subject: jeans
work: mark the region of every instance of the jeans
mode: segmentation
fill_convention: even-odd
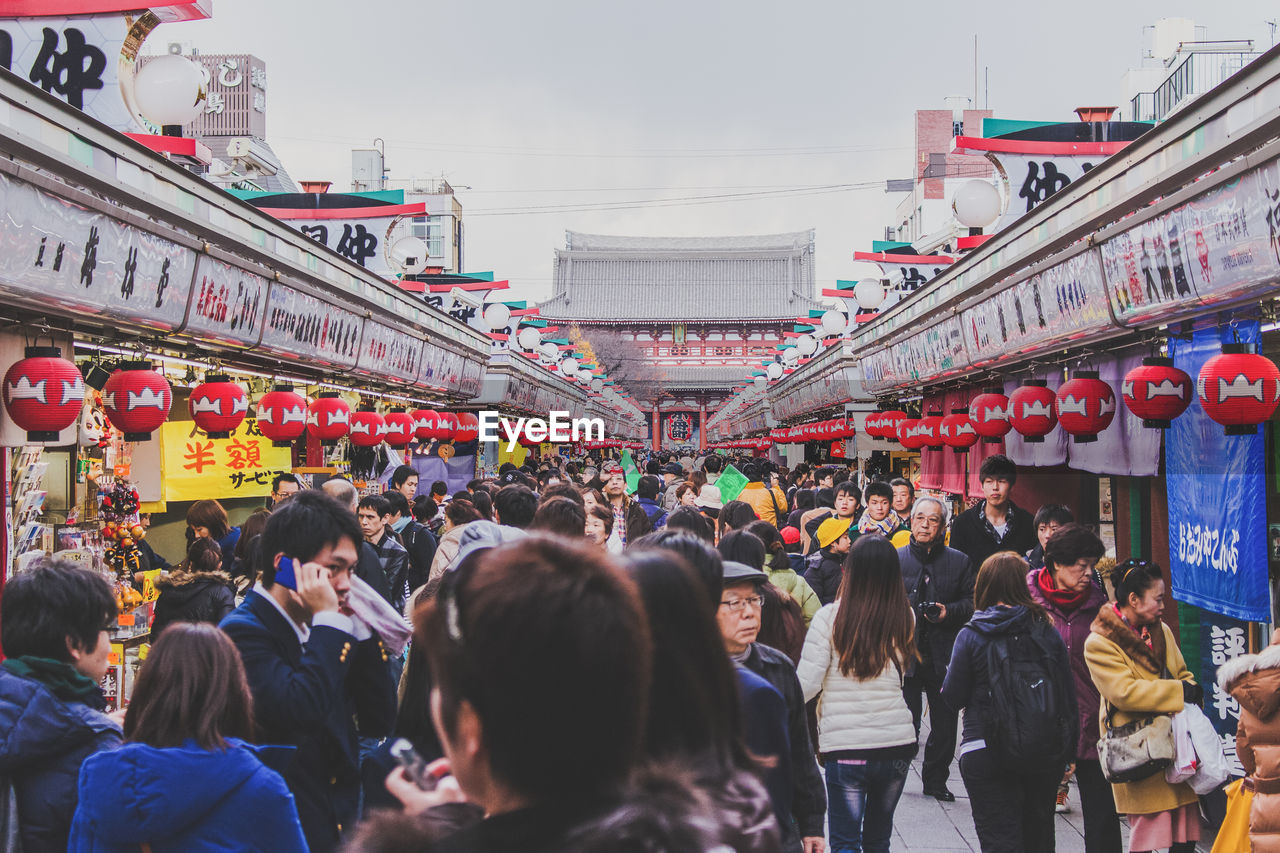
[[[1085,832],[1085,849],[1091,853],[1122,853],[1123,849],[1119,819],[1116,812],[1112,788],[1103,776],[1099,760],[1077,760],[1075,776],[1079,791]]]
[[[1057,790],[1065,768],[1038,769],[1025,772],[1011,772],[996,761],[990,749],[984,748],[965,753],[960,760],[961,775],[970,798],[972,814],[982,853],[1052,853],[1055,849],[1055,809]]]
[[[912,714],[915,731],[919,733],[922,715],[922,693],[927,695],[931,729],[925,745],[922,767],[923,785],[926,791],[944,787],[948,781],[950,765],[955,755],[958,723],[958,714],[941,698],[941,677],[932,672],[928,663],[917,665],[916,673],[905,679],[903,691],[905,700]]]
[[[831,758],[825,762],[831,853],[889,853],[894,812],[901,795],[910,765],[907,760],[886,760],[852,761]]]

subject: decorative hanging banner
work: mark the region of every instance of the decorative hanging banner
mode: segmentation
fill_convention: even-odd
[[[1217,684],[1217,669],[1233,659],[1248,654],[1248,625],[1238,620],[1215,614],[1205,613],[1200,615],[1200,670],[1196,673],[1198,682],[1209,686],[1204,705],[1204,712],[1214,727],[1222,744],[1222,751],[1232,776],[1244,776],[1244,771],[1236,751],[1236,736],[1240,715],[1239,702]]]
[[[1268,622],[1271,614],[1267,570],[1264,435],[1228,436],[1204,411],[1197,396],[1185,413],[1174,421],[1166,436],[1166,471],[1169,541],[1173,598],[1239,620]],[[1197,330],[1189,343],[1172,337],[1169,344],[1175,366],[1196,377],[1206,360],[1220,353],[1225,334],[1231,343],[1230,331],[1213,328]],[[1257,321],[1236,326],[1235,341],[1255,344],[1261,338]]]
[[[163,487],[165,501],[262,497],[270,494],[274,475],[292,470],[291,448],[278,448],[258,430],[256,419],[250,418],[242,422],[227,439],[210,439],[190,421],[165,422],[160,430],[162,467],[165,473]]]

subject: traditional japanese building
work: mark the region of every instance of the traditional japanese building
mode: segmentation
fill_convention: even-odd
[[[566,247],[555,252],[554,295],[540,306],[541,317],[577,328],[607,361],[611,343],[622,355],[622,368],[610,373],[652,412],[651,429],[655,446],[705,445],[705,419],[725,401],[733,386],[747,378],[801,320],[826,307],[815,300],[813,230],[770,235],[723,237],[617,237],[566,232]]]

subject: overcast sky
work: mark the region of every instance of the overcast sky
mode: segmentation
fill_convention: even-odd
[[[205,52],[249,52],[265,60],[268,70],[268,139],[295,179],[332,179],[335,190],[350,188],[350,151],[383,137],[392,178],[447,176],[464,207],[466,271],[490,270],[512,282],[512,298],[542,299],[549,295],[552,255],[568,230],[610,234],[687,236],[766,233],[816,228],[818,287],[857,275],[850,255],[880,238],[900,196],[883,193],[884,179],[912,176],[914,110],[943,108],[945,96],[974,94],[974,34],[978,34],[979,107],[984,106],[983,78],[988,68],[990,106],[1000,118],[1070,121],[1080,105],[1122,104],[1121,77],[1151,44],[1146,26],[1163,16],[1193,17],[1211,39],[1251,39],[1264,50],[1273,38],[1264,20],[1280,16],[1275,3],[1083,0],[1070,4],[955,2],[878,3],[740,0],[658,0],[626,4],[601,0],[435,0],[426,3],[401,0],[215,0],[210,21],[164,25],[151,36],[149,52],[176,40]],[[693,205],[676,199],[763,192],[769,195]]]

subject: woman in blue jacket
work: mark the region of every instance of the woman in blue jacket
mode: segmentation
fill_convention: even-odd
[[[223,851],[306,852],[306,846],[293,798],[280,775],[263,762],[288,757],[289,747],[256,747],[244,741],[253,733],[252,699],[237,648],[215,625],[175,623],[158,638],[140,674],[124,722],[125,745],[117,750],[86,759],[80,772],[79,797],[68,848],[71,853],[134,853],[145,847],[154,853],[219,853]]]

